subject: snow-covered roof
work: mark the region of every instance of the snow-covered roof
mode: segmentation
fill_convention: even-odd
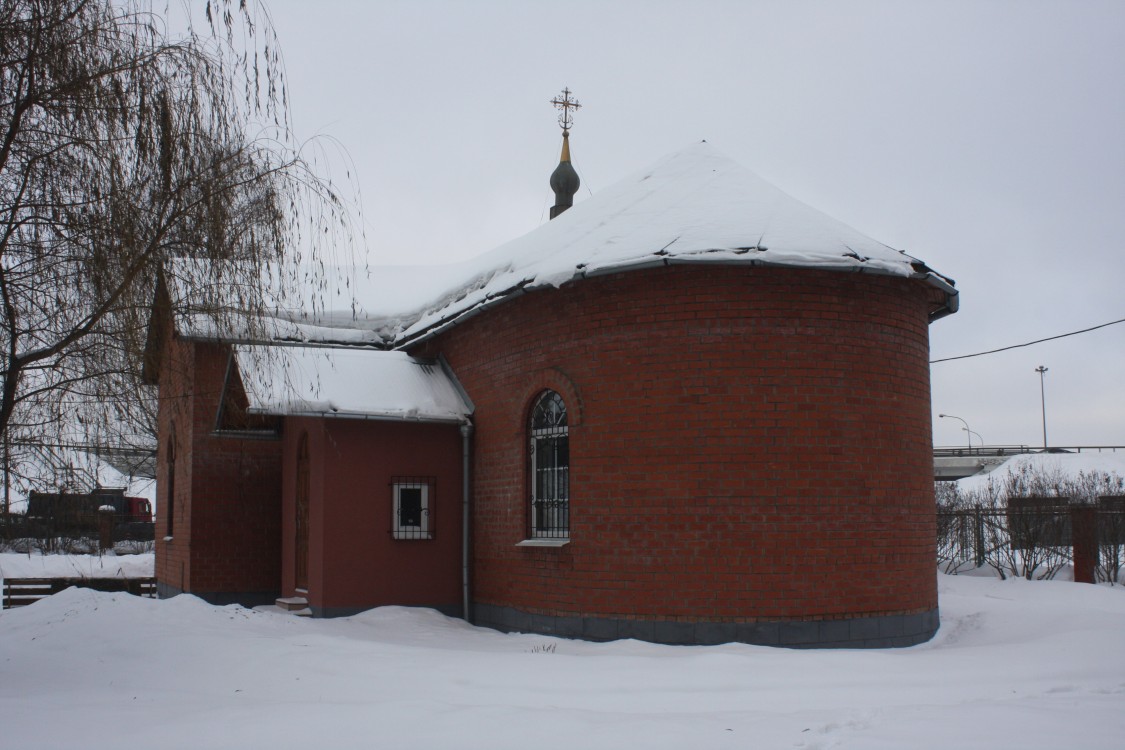
[[[428,337],[489,306],[526,291],[552,287],[593,275],[672,264],[704,264],[783,266],[881,274],[918,279],[939,289],[943,301],[931,314],[931,320],[956,311],[959,302],[953,282],[915,258],[876,241],[782,192],[704,141],[673,154],[585,200],[527,234],[471,260],[444,266],[387,266],[330,280],[334,289],[352,291],[310,305],[300,312],[277,310],[279,318],[265,327],[267,340],[401,348]],[[222,336],[211,322],[198,315],[180,317],[176,329],[188,335],[239,340],[264,338],[231,331]]]
[[[323,347],[242,345],[235,348],[235,355],[251,413],[278,415],[381,419],[432,422],[462,422],[473,412],[472,405],[452,376],[439,362],[419,360],[401,352]]]
[[[463,281],[427,307],[397,335],[398,342],[408,342],[455,322],[458,318],[515,293],[562,284],[588,276],[667,264],[705,263],[788,266],[883,274],[924,279],[945,291],[950,313],[956,309],[956,293],[950,280],[932,271],[917,259],[874,240],[782,192],[704,141],[671,155],[582,202],[533,231],[464,265]]]

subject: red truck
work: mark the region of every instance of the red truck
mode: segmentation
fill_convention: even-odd
[[[27,520],[31,525],[41,525],[60,535],[97,535],[100,509],[112,507],[114,518],[114,541],[129,540],[147,541],[154,539],[154,528],[151,502],[145,498],[125,496],[125,488],[97,488],[92,492],[84,494],[66,493],[31,492],[28,497]]]

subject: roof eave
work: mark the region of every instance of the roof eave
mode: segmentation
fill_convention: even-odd
[[[257,407],[251,407],[246,412],[250,414],[283,417],[297,417],[369,421],[377,421],[401,423],[415,423],[461,425],[470,419],[468,414],[461,416],[435,416],[431,415],[421,416],[410,416],[397,414],[375,413],[348,411],[285,409],[276,409]]]
[[[940,290],[944,295],[944,304],[929,314],[929,323],[958,311],[959,305],[959,294],[951,280],[919,263],[921,269],[905,276],[879,267],[848,264],[799,265],[782,261],[775,261],[759,256],[754,257],[714,259],[709,257],[662,255],[643,257],[625,262],[591,268],[584,265],[576,267],[573,275],[561,284],[533,284],[528,280],[488,297],[469,307],[452,313],[411,334],[400,335],[392,345],[395,350],[405,350],[431,339],[477,315],[499,304],[528,292],[548,288],[553,288],[582,279],[675,265],[703,265],[769,267],[783,267],[851,273],[863,273],[916,279]]]

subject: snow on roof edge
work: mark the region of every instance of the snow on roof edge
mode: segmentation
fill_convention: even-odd
[[[561,284],[536,284],[530,280],[512,288],[504,293],[487,296],[474,305],[460,309],[421,328],[416,324],[399,333],[391,344],[394,349],[403,350],[433,338],[447,330],[501,303],[529,292],[561,286]],[[714,265],[760,267],[795,267],[791,264],[761,259],[726,259],[722,260],[663,257],[657,260],[643,259],[595,269],[576,269],[574,275],[563,284],[610,274],[676,265]],[[930,314],[930,323],[959,310],[959,292],[953,285],[953,280],[927,268],[925,271],[916,271],[905,277],[925,283],[942,291],[946,297],[946,305]],[[800,266],[805,268],[877,275],[903,276],[903,274],[882,270],[876,267],[867,268],[848,265],[833,266],[826,263],[819,265]]]
[[[473,407],[446,366],[439,361],[415,358],[401,352],[346,347],[300,346],[279,347],[266,345],[237,345],[234,350],[250,413],[286,416],[305,416],[421,422],[462,423],[472,414]]]

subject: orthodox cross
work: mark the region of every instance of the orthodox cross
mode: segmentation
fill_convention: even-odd
[[[573,124],[573,115],[571,111],[581,108],[581,104],[571,96],[572,92],[568,88],[564,88],[561,94],[550,100],[552,104],[561,111],[558,120],[565,134]]]

